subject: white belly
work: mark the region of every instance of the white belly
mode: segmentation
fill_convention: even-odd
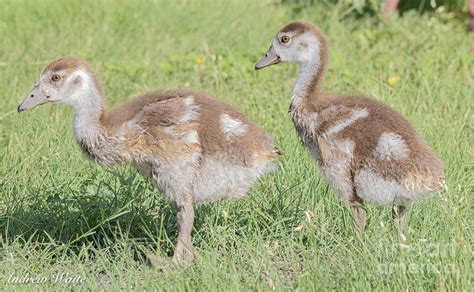
[[[256,180],[263,174],[272,170],[273,168],[271,163],[263,167],[255,167],[251,168],[228,163],[222,160],[217,160],[213,158],[206,158],[202,166],[199,170],[195,182],[193,185],[193,191],[195,195],[195,202],[200,203],[211,202],[222,198],[231,197],[241,197],[245,195]]]
[[[364,168],[360,171],[359,175],[355,177],[355,183],[357,195],[362,198],[366,202],[381,205],[395,204],[400,205],[406,205],[410,203],[430,196],[434,192],[439,188],[432,188],[426,187],[422,181],[430,178],[424,176],[420,181],[423,183],[411,183],[406,179],[400,182],[384,178],[379,175],[373,170]]]

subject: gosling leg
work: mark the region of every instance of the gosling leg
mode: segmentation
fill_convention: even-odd
[[[192,249],[191,232],[193,227],[194,219],[194,210],[193,205],[191,201],[189,201],[178,205],[178,211],[177,215],[178,223],[178,239],[172,261],[180,266],[184,266],[191,262],[194,258],[193,247]]]
[[[392,209],[392,216],[393,222],[399,233],[401,238],[405,241],[406,238],[404,234],[404,230],[406,225],[407,218],[406,213],[406,207],[404,206],[398,205],[394,205]]]
[[[363,201],[361,200],[353,200],[355,201],[350,201],[352,217],[353,217],[358,227],[360,232],[363,233],[365,229],[366,223],[366,213],[365,209],[363,205]]]

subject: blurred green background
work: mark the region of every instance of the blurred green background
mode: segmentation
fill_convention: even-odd
[[[359,16],[372,16],[382,13],[385,1],[383,0],[280,0],[279,3],[293,6],[295,9],[313,6],[317,4],[336,5],[341,7],[347,13],[352,13]],[[410,10],[414,10],[419,13],[430,12],[437,10],[468,14],[467,13],[468,4],[469,0],[400,0],[398,4],[398,11],[402,14]]]

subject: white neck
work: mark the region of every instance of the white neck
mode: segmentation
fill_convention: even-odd
[[[73,131],[78,142],[92,146],[96,145],[101,134],[102,134],[103,130],[100,120],[103,109],[103,100],[100,94],[96,89],[92,87],[87,92],[83,92],[83,98],[79,98],[77,102],[73,103],[74,108]]]
[[[309,92],[311,84],[315,79],[319,69],[319,61],[310,61],[312,62],[307,62],[300,64],[299,73],[298,77],[296,81],[293,89],[292,104],[299,106],[303,104],[300,102],[312,92]]]
[[[299,74],[293,89],[293,96],[300,97],[304,97],[309,93],[308,91],[311,84],[314,80],[319,69],[319,62],[315,61],[311,61],[313,62],[301,63],[299,70]]]
[[[310,90],[315,88],[311,88],[314,83],[321,66],[321,43],[319,38],[312,33],[304,33],[296,39],[295,47],[291,56],[286,57],[299,65],[299,74],[293,90],[293,96],[296,98],[302,98],[311,94]]]

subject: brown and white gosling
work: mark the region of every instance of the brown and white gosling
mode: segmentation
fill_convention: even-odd
[[[393,204],[393,221],[403,237],[403,230],[406,220],[405,207],[410,203],[426,197],[445,186],[443,163],[433,152],[406,119],[390,108],[375,100],[360,96],[346,95],[337,96],[323,92],[323,80],[328,57],[328,49],[325,38],[319,29],[306,22],[294,22],[286,26],[278,32],[267,53],[254,68],[259,69],[285,61],[299,64],[299,75],[295,84],[289,110],[295,127],[303,143],[315,157],[324,175],[342,198],[351,205],[352,214],[362,232],[365,228],[366,214],[363,202],[381,205]]]
[[[105,107],[105,96],[96,75],[89,65],[79,58],[67,57],[56,60],[46,67],[31,92],[18,107],[19,112],[50,102],[67,104],[74,107],[73,129],[75,138],[83,152],[91,159],[104,166],[114,166],[124,162],[134,166],[171,200],[177,204],[178,238],[172,261],[183,266],[194,258],[191,240],[191,234],[194,218],[193,204],[209,202],[226,197],[242,197],[259,177],[273,169],[273,162],[280,152],[275,146],[271,136],[256,125],[250,122],[234,108],[202,93],[187,91],[158,91],[146,93],[108,111]]]

